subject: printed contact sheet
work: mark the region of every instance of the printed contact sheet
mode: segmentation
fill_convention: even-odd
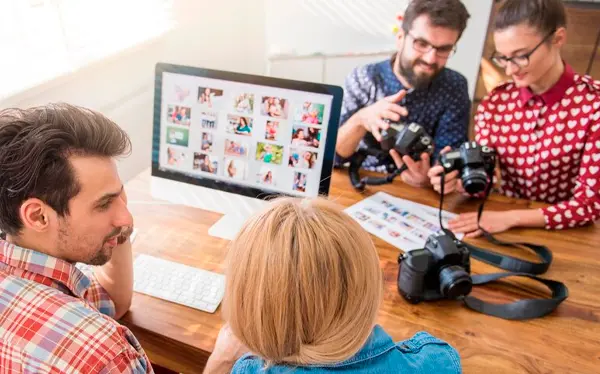
[[[346,212],[370,233],[405,251],[423,248],[428,236],[439,232],[438,209],[399,198],[393,196],[383,192],[379,192],[346,209]],[[443,210],[443,223],[446,228],[448,221],[457,215]]]

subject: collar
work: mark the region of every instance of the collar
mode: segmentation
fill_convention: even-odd
[[[78,269],[75,265],[68,262],[37,251],[20,247],[4,240],[0,240],[0,262],[4,263],[11,267],[19,269],[51,279],[65,286],[74,295],[80,298],[84,298],[85,293],[91,285],[91,280]]]
[[[407,89],[398,78],[394,71],[394,67],[397,56],[395,53],[388,61],[384,61],[381,72],[383,79],[384,84],[392,85],[393,89],[398,91],[402,89]]]
[[[540,97],[543,102],[546,106],[551,106],[558,102],[563,98],[566,91],[570,88],[574,81],[574,76],[575,74],[570,64],[564,63],[565,68],[563,73],[555,85],[545,92],[539,95],[533,93],[529,87],[524,87],[520,88],[520,99],[522,105],[526,105],[533,97]]]
[[[385,332],[381,326],[375,325],[369,337],[361,349],[352,357],[342,362],[327,364],[316,364],[302,365],[308,368],[336,368],[348,366],[355,364],[359,362],[368,360],[381,355],[395,348],[396,346],[391,337]],[[263,359],[251,353],[247,353],[238,360],[237,362],[248,359],[254,359],[259,360],[264,363]],[[285,367],[293,368],[294,366],[284,364]]]
[[[361,349],[351,358],[335,366],[343,366],[353,364],[357,362],[367,360],[380,355],[390,350],[395,348],[396,345],[392,339],[381,326],[375,325],[368,339]]]
[[[364,345],[354,356],[345,361],[333,364],[323,365],[307,365],[310,367],[340,367],[352,365],[362,361],[368,360],[381,355],[395,348],[397,346],[392,339],[381,326],[375,325],[369,337]]]

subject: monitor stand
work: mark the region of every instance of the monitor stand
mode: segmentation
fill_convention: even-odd
[[[210,227],[208,231],[209,235],[223,239],[229,240],[233,240],[237,235],[241,229],[247,218],[239,215],[231,214],[226,214],[221,218],[214,224]]]
[[[238,233],[245,222],[249,217],[266,206],[268,202],[264,200],[184,183],[156,177],[151,177],[151,193],[153,197],[176,204],[180,204],[198,208],[208,211],[224,214],[225,215],[221,218],[210,227],[208,233],[212,236],[228,240],[233,240]]]

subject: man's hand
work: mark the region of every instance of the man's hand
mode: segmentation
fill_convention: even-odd
[[[424,187],[429,185],[429,181],[428,172],[430,168],[430,158],[429,154],[425,153],[422,154],[420,160],[416,162],[408,156],[401,157],[396,151],[391,149],[390,154],[398,168],[402,168],[406,164],[407,170],[400,175],[403,182],[412,186],[419,187]]]
[[[518,214],[514,211],[484,211],[481,216],[480,225],[483,229],[490,233],[500,233],[516,226]],[[475,238],[480,236],[484,233],[479,229],[477,223],[477,212],[469,213],[462,214],[448,222],[448,226],[451,231],[455,233],[466,233],[465,238]]]
[[[113,250],[112,256],[106,264],[94,268],[94,272],[98,281],[109,295],[115,305],[115,319],[120,319],[127,311],[130,307],[133,293],[133,264],[131,244],[129,237],[132,231],[133,219],[131,219],[131,226],[125,226],[121,228],[121,232],[118,238],[118,244]],[[122,201],[115,200],[114,204],[127,204],[127,196],[124,189],[119,197]]]
[[[389,124],[384,120],[399,121],[402,116],[406,117],[409,114],[406,108],[397,104],[399,102],[406,96],[406,90],[402,90],[395,94],[384,98],[374,104],[371,105],[362,109],[357,113],[360,117],[360,121],[367,131],[371,132],[377,141],[381,141],[381,130],[385,130],[389,128]]]
[[[119,245],[121,245],[125,243],[130,237],[133,231],[133,226],[129,226],[131,227],[127,227],[123,228],[121,233],[117,239],[118,246]]]
[[[213,374],[230,373],[231,370],[236,361],[245,354],[249,352],[248,348],[240,342],[238,338],[232,332],[228,324],[226,324],[221,328],[216,341],[214,349],[208,361],[203,374]]]
[[[336,145],[336,153],[343,158],[349,158],[355,153],[357,147],[368,131],[378,140],[376,141],[381,141],[381,129],[389,129],[389,123],[385,120],[395,121],[399,121],[402,116],[407,116],[408,112],[405,108],[397,104],[406,96],[406,91],[402,90],[395,94],[387,97],[367,107],[360,109],[349,118],[339,130]]]
[[[132,226],[123,228],[122,231],[117,240],[119,245],[123,244],[124,243],[128,240],[131,235],[133,231],[133,224]],[[125,190],[124,187],[120,196],[119,196],[125,204],[126,206],[128,202],[128,198]]]

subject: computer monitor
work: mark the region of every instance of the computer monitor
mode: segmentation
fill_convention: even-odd
[[[223,218],[209,229],[210,235],[230,239],[235,236],[248,216],[267,203],[265,199],[279,195],[309,197],[328,194],[335,153],[335,147],[343,93],[342,87],[177,65],[160,63],[156,65],[152,162],[152,195],[157,198],[224,214]]]

